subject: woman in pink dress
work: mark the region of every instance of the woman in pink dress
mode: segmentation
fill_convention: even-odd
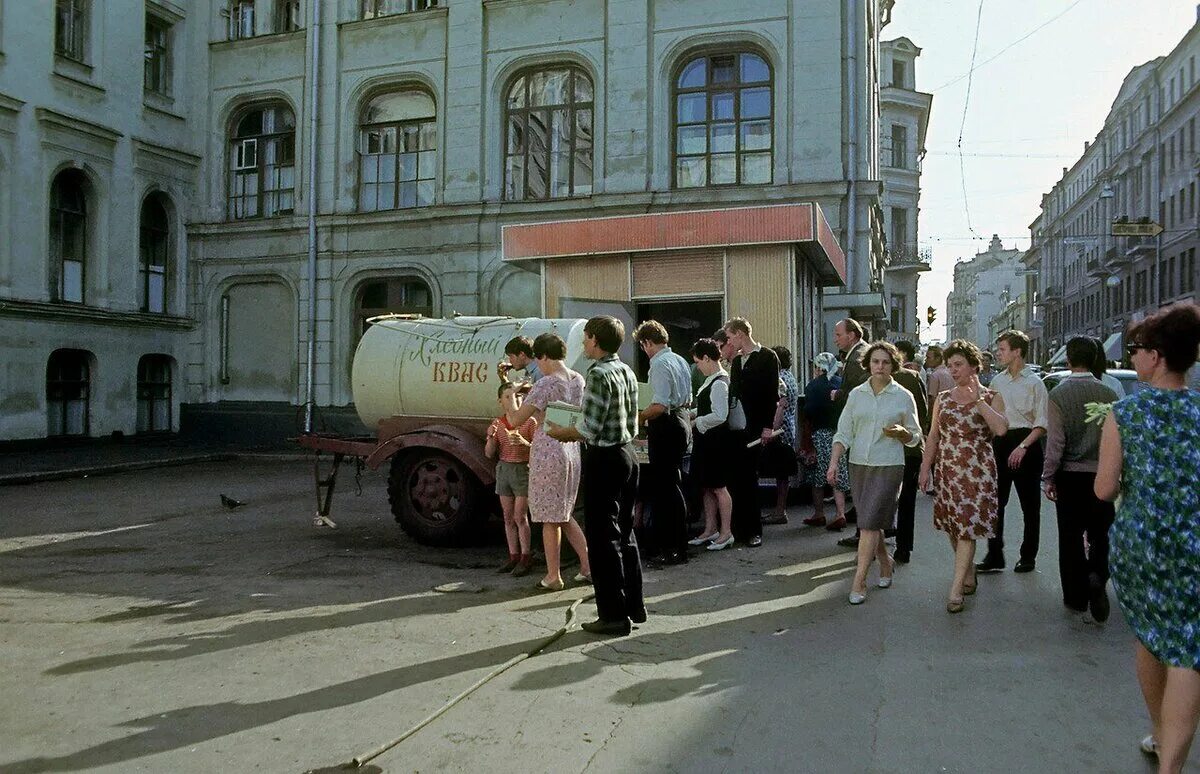
[[[997,466],[991,442],[993,436],[1003,435],[1008,428],[1002,396],[981,386],[978,377],[982,360],[980,349],[966,340],[954,340],[944,351],[944,361],[956,386],[937,394],[934,404],[931,425],[919,478],[919,489],[929,492],[931,481],[935,490],[934,523],[936,528],[947,533],[955,558],[955,571],[947,603],[947,612],[956,613],[964,610],[964,595],[972,595],[978,586],[974,573],[975,540],[993,537],[998,510]]]
[[[562,338],[551,332],[537,336],[533,344],[533,354],[541,374],[520,407],[509,405],[506,412],[509,422],[519,426],[531,417],[536,417],[538,424],[530,452],[529,471],[529,505],[532,522],[541,523],[547,574],[538,584],[540,590],[557,591],[565,587],[561,574],[560,547],[563,534],[580,558],[581,570],[576,581],[590,582],[590,569],[584,533],[572,516],[580,482],[581,461],[579,444],[558,442],[545,433],[545,409],[549,403],[557,401],[580,407],[585,385],[583,377],[565,366],[566,346]]]

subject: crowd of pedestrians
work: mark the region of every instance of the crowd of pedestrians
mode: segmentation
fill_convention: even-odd
[[[566,345],[553,333],[510,345],[509,362],[537,380],[498,392],[504,414],[489,428],[488,455],[499,455],[497,487],[504,509],[510,556],[502,570],[523,575],[530,563],[529,534],[519,524],[526,497],[533,521],[541,523],[547,570],[539,588],[563,589],[559,545],[564,534],[581,559],[576,581],[594,584],[599,618],[583,627],[594,634],[622,635],[646,618],[634,505],[649,511],[651,546],[660,566],[686,564],[689,550],[723,551],[733,545],[761,546],[764,524],[787,524],[787,499],[794,486],[811,490],[813,508],[802,525],[838,531],[855,522],[857,536],[838,541],[858,550],[847,601],[856,606],[866,602],[872,565],[878,565],[874,587],[891,588],[897,566],[912,561],[918,491],[933,497],[933,526],[947,536],[952,557],[945,607],[952,615],[964,611],[983,574],[1007,570],[1004,539],[1019,509],[1022,528],[1015,573],[1037,568],[1043,493],[1056,509],[1059,575],[1064,606],[1102,624],[1110,617],[1109,582],[1137,638],[1137,669],[1152,727],[1141,748],[1159,759],[1161,771],[1177,771],[1185,759],[1200,716],[1200,461],[1200,395],[1184,381],[1200,347],[1200,306],[1183,304],[1165,309],[1129,330],[1128,357],[1144,386],[1131,395],[1107,372],[1107,357],[1099,340],[1078,336],[1065,346],[1070,374],[1050,390],[1029,363],[1030,339],[1015,329],[988,343],[995,355],[964,339],[926,348],[922,360],[912,342],[868,342],[858,321],[843,319],[833,329],[838,355],[823,351],[800,365],[806,379],[803,390],[792,374],[792,352],[759,344],[749,320],[734,318],[683,356],[671,350],[667,329],[655,320],[642,323],[632,336],[649,359],[649,403],[639,412],[635,374],[615,356],[625,337],[623,324],[611,317],[592,318],[585,327],[586,377],[565,367]],[[581,421],[570,427],[545,422],[552,401],[580,407]],[[764,519],[758,490],[761,479],[775,482],[773,509]],[[644,427],[650,463],[639,468],[632,441]],[[701,525],[689,540],[689,490]],[[572,518],[577,491],[582,491],[584,530]],[[986,554],[976,563],[977,541],[986,541]]]

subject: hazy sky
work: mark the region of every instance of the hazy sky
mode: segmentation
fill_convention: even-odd
[[[1184,0],[983,0],[982,21],[965,125],[963,119],[969,72],[979,0],[896,0],[892,23],[882,32],[885,39],[906,36],[923,49],[916,65],[917,89],[934,94],[923,169],[919,241],[933,248],[933,271],[921,275],[919,309],[931,304],[939,311],[932,337],[944,337],[945,299],[952,285],[953,263],[985,248],[992,235],[998,233],[1006,247],[1028,248],[1028,224],[1038,215],[1040,198],[1082,154],[1084,142],[1096,137],[1126,74],[1135,66],[1170,51],[1197,19],[1197,3]],[[1060,13],[1059,17],[1003,53],[998,53]],[[961,169],[957,140],[962,127],[965,163]]]

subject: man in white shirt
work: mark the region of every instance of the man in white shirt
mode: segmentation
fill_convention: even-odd
[[[993,444],[998,472],[999,508],[994,538],[989,539],[986,556],[976,566],[977,572],[999,572],[1005,568],[1004,539],[1005,512],[1012,488],[1016,487],[1024,521],[1024,530],[1019,559],[1013,570],[1018,573],[1029,572],[1034,569],[1040,541],[1041,477],[1044,461],[1042,442],[1047,430],[1048,393],[1040,378],[1025,362],[1030,342],[1026,333],[1011,329],[997,339],[997,359],[1005,370],[995,375],[989,388],[1002,395],[1009,430],[1004,436],[995,438]]]

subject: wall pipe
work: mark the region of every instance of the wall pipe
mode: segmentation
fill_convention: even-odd
[[[317,311],[317,209],[318,195],[317,180],[319,67],[321,11],[322,0],[309,0],[312,8],[309,43],[309,125],[308,182],[308,236],[307,281],[308,298],[307,355],[305,390],[304,433],[313,433],[315,402]]]
[[[846,0],[846,33],[848,53],[847,60],[848,134],[847,157],[849,183],[848,188],[847,238],[845,247],[847,278],[847,292],[855,293],[858,275],[856,260],[857,252],[857,189],[859,144],[858,139],[858,30],[859,0]]]

